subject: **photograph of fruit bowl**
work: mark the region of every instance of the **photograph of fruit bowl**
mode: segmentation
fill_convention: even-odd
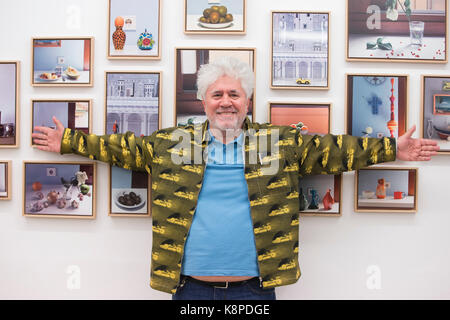
[[[65,75],[71,79],[77,80],[80,76],[80,74],[77,69],[70,66],[65,70]]]
[[[222,33],[245,34],[245,0],[223,0],[219,1],[197,0],[185,0],[185,33],[209,33],[213,32],[218,33]]]

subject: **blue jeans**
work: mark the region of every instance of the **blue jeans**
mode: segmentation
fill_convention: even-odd
[[[177,292],[172,296],[172,300],[276,300],[275,290],[274,288],[268,289],[264,289],[260,286],[259,279],[249,281],[239,286],[224,288],[218,288],[205,284],[189,281],[191,280],[187,279],[182,286],[178,288]]]

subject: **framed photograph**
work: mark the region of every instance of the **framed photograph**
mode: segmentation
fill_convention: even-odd
[[[105,104],[105,134],[120,133],[124,133],[130,131],[134,132],[136,136],[148,136],[161,127],[161,72],[114,71],[105,72],[106,95]]]
[[[330,133],[331,113],[331,103],[297,103],[275,102],[269,102],[269,122],[275,125],[289,125],[296,128],[299,128],[303,134],[318,134],[322,135]]]
[[[0,200],[10,200],[11,198],[11,183],[12,179],[11,175],[12,169],[12,161],[8,160],[0,160]]]
[[[32,67],[31,72],[32,86],[93,86],[93,57],[94,37],[72,37],[68,38],[32,38]]]
[[[196,124],[204,122],[206,118],[203,106],[201,102],[201,97],[198,97],[196,83],[198,71],[201,65],[209,63],[222,56],[232,56],[250,65],[255,73],[255,48],[176,48],[175,54],[176,58],[175,75],[175,106],[174,119],[175,125]],[[248,112],[248,116],[250,120],[254,119],[254,104],[255,90],[250,100]]]
[[[19,145],[19,97],[19,86],[20,82],[19,78],[20,70],[20,61],[0,61],[0,148],[17,148]]]
[[[109,214],[110,216],[131,217],[149,217],[151,205],[147,202],[151,199],[150,194],[150,179],[148,173],[128,170],[114,166],[110,166],[110,197]]]
[[[272,12],[272,35],[271,66],[271,89],[329,89],[329,24],[330,14],[327,12],[313,12],[295,11],[293,12]]]
[[[241,35],[246,33],[246,0],[184,0],[184,6],[185,10],[184,15],[184,32],[187,34],[206,34],[210,33],[219,34],[234,34]]]
[[[52,119],[53,116],[60,120],[65,128],[75,129],[90,134],[92,126],[92,117],[91,110],[92,100],[32,100],[32,129],[36,126],[43,126],[55,129],[55,125]],[[35,144],[31,139],[33,145]]]
[[[423,138],[435,140],[440,147],[439,154],[450,154],[450,76],[445,76],[422,75],[422,113],[421,122],[422,126],[421,137]]]
[[[24,168],[23,199],[23,215],[29,217],[81,218],[88,219],[95,218],[96,169],[96,162],[38,162],[24,161]]]
[[[382,138],[383,137],[392,137],[397,138],[406,132],[407,128],[408,90],[408,75],[403,75],[348,74],[347,75],[347,98],[346,121],[346,128],[347,134],[356,136]]]
[[[324,175],[306,176],[300,179],[299,180],[299,188],[300,192],[299,194],[300,214],[303,216],[341,216],[341,204],[342,182],[342,174],[337,175]]]
[[[108,0],[109,5],[108,42],[108,59],[142,59],[157,60],[161,59],[161,10],[162,0]]]
[[[347,61],[396,62],[418,62],[447,63],[448,59],[447,53],[448,43],[448,1],[442,0],[425,1],[421,0],[347,0],[347,17],[346,21],[347,35]]]
[[[342,175],[316,175],[314,176],[307,176],[299,179],[299,185],[300,189],[299,198],[299,202],[300,214],[307,216],[341,216],[341,195]],[[269,123],[276,125],[288,125],[299,129],[302,134],[317,135],[324,135],[330,133],[331,115],[331,103],[297,103],[275,102],[269,102]]]
[[[355,174],[355,212],[417,212],[417,190],[418,168],[405,168],[383,167],[373,167],[357,170]]]

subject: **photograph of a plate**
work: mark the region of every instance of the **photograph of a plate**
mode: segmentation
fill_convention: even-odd
[[[199,25],[205,28],[212,29],[222,29],[227,28],[231,26],[232,26],[233,22],[231,20],[230,22],[222,23],[214,23],[216,24],[208,23],[198,22]]]
[[[58,77],[55,79],[48,79],[40,77],[43,75],[40,75],[39,78],[40,81],[44,81],[49,82],[56,81],[60,79],[60,77]]]
[[[116,205],[120,208],[124,210],[132,211],[140,209],[146,204],[146,200],[142,200],[139,204],[131,206],[126,205],[122,204],[117,199],[125,193],[123,191],[119,191],[114,194],[114,201]],[[141,197],[141,199],[145,199],[143,198],[146,197],[145,191],[143,192],[135,191],[133,190],[136,194],[137,195]]]

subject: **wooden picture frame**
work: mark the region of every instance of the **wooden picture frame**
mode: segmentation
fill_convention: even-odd
[[[300,214],[303,216],[319,216],[336,217],[342,215],[341,207],[342,197],[342,174],[337,175],[325,175],[307,176],[299,179],[299,200]],[[297,128],[302,134],[319,135],[324,135],[330,133],[331,129],[331,103],[305,103],[283,102],[269,102],[268,107],[269,113],[268,118],[270,123],[274,125],[285,125]],[[329,189],[330,195],[326,195]],[[327,198],[324,205],[325,195]]]
[[[20,116],[19,112],[20,100],[20,61],[0,61],[0,142],[0,148],[19,148],[20,124]]]
[[[210,59],[215,59],[224,55],[233,55],[237,58],[249,63],[256,77],[255,66],[256,68],[256,48],[200,48],[175,48],[175,89],[174,112],[174,125],[181,125],[191,123],[199,124],[206,120],[206,117],[200,97],[198,97],[196,83],[198,70],[202,64],[210,63]],[[255,118],[255,99],[256,95],[254,88],[250,103],[247,115],[253,122]],[[183,62],[186,62],[186,67]]]
[[[151,217],[151,176],[146,172],[142,172],[132,171],[110,165],[109,174],[109,208],[108,215],[114,217]],[[127,197],[130,199],[120,199],[120,197]],[[112,188],[116,184],[118,188]],[[132,202],[127,204],[127,201],[131,201]]]
[[[330,56],[329,26],[330,20],[330,12],[302,11],[271,11],[271,78],[270,89],[310,89],[329,90]]]
[[[444,0],[415,2],[417,0],[410,0],[410,12],[403,2],[397,4],[397,8],[387,8],[387,0],[346,0],[346,61],[386,62],[410,62],[433,63],[448,63],[448,1]],[[408,11],[410,15],[404,14]]]
[[[215,34],[238,35],[242,35],[246,34],[246,0],[218,0],[214,1],[204,0],[184,0],[184,34]]]
[[[407,131],[408,119],[408,109],[409,75],[387,74],[346,74],[346,123],[345,125],[347,134],[357,136],[381,138],[382,137],[399,137]]]
[[[10,160],[0,160],[0,200],[11,200],[12,196],[12,161]]]
[[[105,134],[118,133],[123,133],[127,131],[131,131],[135,132],[136,136],[145,135],[150,135],[152,132],[161,128],[162,114],[162,71],[105,71],[105,97],[104,130]],[[142,119],[142,114],[145,119]]]
[[[330,133],[331,127],[331,113],[332,103],[320,103],[316,102],[312,103],[278,102],[272,102],[274,101],[268,103],[269,116],[268,114],[269,122],[275,125],[289,125],[293,127],[300,122],[302,123],[301,130],[302,134],[325,134]]]
[[[420,120],[421,124],[420,138],[430,139],[436,141],[440,148],[438,152],[439,155],[450,154],[450,113],[446,112],[440,113],[435,113],[435,96],[450,96],[450,75],[421,75],[421,116]]]
[[[162,0],[130,0],[126,1],[116,0],[108,0],[108,33],[107,37],[108,41],[107,56],[108,59],[115,59],[156,60],[161,60],[161,12]],[[127,23],[133,26],[129,28],[126,28]]]
[[[31,101],[31,113],[32,133],[35,126],[47,126],[55,128],[55,124],[53,123],[52,116],[56,116],[57,119],[62,122],[63,126],[67,128],[80,130],[87,134],[92,133],[92,99],[69,99],[65,100],[59,99],[35,99]],[[31,145],[32,147],[36,146],[31,137]]]
[[[93,87],[94,51],[94,37],[56,37],[54,38],[32,38],[31,46],[32,50],[31,77],[31,85],[38,87]],[[39,45],[39,41],[60,41],[61,46],[45,46]]]
[[[354,207],[356,212],[386,212],[390,213],[399,212],[404,212],[408,213],[417,212],[418,204],[418,169],[411,167],[393,167],[378,166],[356,170],[355,175]]]
[[[96,191],[97,187],[96,182],[96,162],[32,161],[23,161],[23,208],[22,215],[28,217],[63,218],[95,219],[96,213]],[[85,173],[86,176],[77,178],[77,172]]]

